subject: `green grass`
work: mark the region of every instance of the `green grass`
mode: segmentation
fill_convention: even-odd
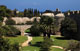
[[[30,29],[25,30],[26,33],[29,33],[30,31]]]
[[[40,50],[40,44],[37,44],[37,42],[42,42],[43,41],[43,37],[33,37],[33,40],[31,42],[32,45],[27,47],[23,47],[22,50],[23,51],[28,51],[26,50],[33,51],[35,50],[38,51]]]
[[[17,43],[16,42],[21,44],[22,43],[27,40],[27,37],[25,36],[19,36],[15,37],[5,37],[8,38],[11,44],[13,43]]]
[[[40,49],[40,47],[33,46],[30,46],[22,48],[22,51],[36,51],[34,50],[39,51]]]
[[[68,44],[69,40],[64,39],[66,40],[62,39],[57,39],[57,37],[55,36],[51,36],[51,40],[52,38],[54,40],[53,44],[57,46],[66,47],[68,47]]]
[[[32,45],[27,47],[23,47],[22,50],[22,51],[26,50],[25,51],[27,50],[32,51],[36,50],[37,51],[41,50],[40,49],[40,44],[36,43],[38,42],[42,42],[43,41],[43,37],[33,37],[33,40],[31,42]],[[68,40],[56,39],[56,37],[55,36],[51,36],[51,40],[52,39],[55,41],[53,43],[54,45],[64,47],[68,45],[68,41],[70,40]],[[52,48],[51,47],[52,51],[64,51],[62,49],[56,48]]]

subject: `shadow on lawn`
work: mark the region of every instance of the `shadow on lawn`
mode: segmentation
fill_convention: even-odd
[[[40,47],[40,46],[42,42],[36,42],[36,44],[31,44],[31,46],[33,46]]]
[[[62,37],[56,37],[56,39],[66,40],[70,40],[70,38]]]

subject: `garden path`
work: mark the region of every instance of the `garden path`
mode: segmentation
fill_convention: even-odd
[[[27,34],[28,40],[23,43],[22,42],[22,47],[29,46],[30,41],[31,43],[32,37],[28,35]]]
[[[65,49],[63,47],[59,46],[51,46],[54,48]]]

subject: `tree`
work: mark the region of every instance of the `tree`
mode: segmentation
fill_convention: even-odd
[[[12,44],[10,43],[8,39],[4,38],[0,38],[0,51],[7,51],[5,50],[10,51],[20,51],[19,46],[20,48],[19,44],[16,43]]]
[[[10,17],[11,15],[11,10],[6,7],[7,6],[1,5],[0,8],[0,16],[5,17]]]
[[[40,28],[42,29],[41,33],[42,32],[45,38],[46,34],[50,39],[50,35],[52,34],[52,31],[53,33],[56,27],[54,23],[55,21],[55,19],[51,17],[46,16],[42,16],[44,17],[41,17],[40,22]]]
[[[34,11],[34,16],[40,16],[40,12],[36,9]]]
[[[2,17],[0,17],[0,22],[3,22],[4,18]]]
[[[5,24],[6,22],[6,25],[15,25],[17,23],[15,21],[9,18],[10,19],[6,20]]]
[[[27,17],[27,9],[24,9],[24,17]]]
[[[40,34],[41,34],[39,25],[37,24],[38,25],[33,25],[30,29],[32,35],[35,36],[40,36]]]
[[[0,27],[0,37],[7,35],[6,34],[6,30],[4,28]]]
[[[50,48],[53,44],[53,42],[50,38],[46,37],[44,37],[44,40],[41,45],[40,51],[50,51],[51,49]]]
[[[23,12],[19,12],[18,15],[19,17],[23,17],[24,16]]]
[[[6,26],[8,25],[1,27],[6,31],[5,36],[14,36],[18,35],[18,34],[20,31],[14,27],[12,26]]]
[[[17,16],[17,9],[14,9],[14,15]]]
[[[0,16],[4,16],[5,18],[6,15],[6,11],[7,7],[3,5],[1,5],[0,8]]]
[[[75,21],[73,19],[66,17],[64,21],[62,21],[61,25],[61,29],[60,30],[63,36],[67,37],[68,38],[76,38],[77,34],[77,25]]]

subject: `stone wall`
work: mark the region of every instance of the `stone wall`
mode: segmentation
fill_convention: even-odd
[[[35,18],[36,18],[38,22],[40,19],[40,17],[35,17],[30,18],[26,17],[11,17],[11,19],[12,19],[17,23],[15,24],[25,23],[29,21],[33,22]],[[4,18],[3,24],[5,25],[5,21],[9,18],[5,17]]]

